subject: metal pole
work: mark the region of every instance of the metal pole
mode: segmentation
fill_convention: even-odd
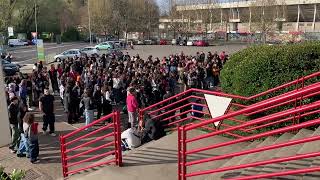
[[[88,12],[89,26],[89,33],[90,39],[89,37],[90,41],[90,46],[92,43],[92,36],[91,25],[91,21],[90,6],[90,0],[88,0],[88,5],[87,3],[88,7]]]
[[[37,39],[38,33],[37,20],[37,0],[34,1],[35,15],[35,22],[36,36],[36,41]]]
[[[38,45],[38,41],[37,40],[38,36],[38,32],[37,19],[37,0],[34,0],[34,7],[35,13],[34,11],[35,17],[34,16],[35,20],[35,25],[36,35],[35,39],[36,45]],[[38,47],[36,47],[36,58],[37,56],[36,60],[37,58],[36,63],[38,60]]]
[[[299,31],[299,27],[300,15],[300,6],[298,3],[298,13],[297,18],[296,31]]]
[[[314,4],[314,14],[312,28],[313,26],[313,31],[315,31],[315,24],[317,12],[317,4]]]

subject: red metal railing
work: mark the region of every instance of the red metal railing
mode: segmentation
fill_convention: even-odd
[[[188,161],[188,156],[201,152],[215,149],[244,142],[255,140],[266,137],[294,131],[304,128],[320,124],[320,120],[311,115],[319,113],[320,101],[317,101],[315,97],[319,95],[320,83],[315,83],[308,86],[304,86],[296,90],[268,99],[248,106],[237,111],[231,112],[222,116],[208,120],[195,124],[186,125],[178,128],[178,180],[184,180],[188,177],[219,173],[232,170],[236,170],[263,165],[289,161],[319,156],[320,152],[316,152],[286,157],[282,157],[244,164],[212,169],[207,169],[189,172],[193,166],[239,156],[266,151],[279,148],[288,147],[299,144],[314,141],[320,140],[320,136],[310,137],[257,148],[224,154],[212,157]],[[304,104],[300,103],[299,106],[295,105],[285,110],[281,110],[280,112],[274,112],[262,117],[251,120],[235,126],[231,126],[221,130],[217,130],[209,133],[193,137],[188,136],[188,132],[219,121],[245,114],[249,114],[258,110],[267,109],[271,107],[275,108],[282,105],[283,103],[297,99],[301,100],[306,97],[309,98],[310,103]],[[272,130],[264,132],[248,134],[242,137],[238,137],[237,139],[230,139],[230,141],[208,145],[205,147],[198,147],[194,149],[190,149],[189,144],[201,140],[215,136],[233,132],[237,130],[244,129],[248,131],[263,128],[269,126],[273,126],[277,123],[281,122],[285,122],[297,117],[297,114],[301,118],[309,117],[308,121],[302,123],[297,122],[285,127],[277,127]],[[276,176],[281,176],[300,173],[316,171],[319,167],[315,168],[313,167],[304,169],[249,176],[245,177],[233,178],[236,179],[249,179],[264,178]],[[313,102],[311,98],[315,99]]]
[[[305,86],[306,82],[311,80],[320,76],[320,71],[312,74],[298,79],[280,86],[274,88],[269,90],[250,97],[246,97],[235,95],[227,94],[220,92],[196,89],[190,89],[173,96],[158,103],[152,105],[146,108],[140,110],[139,115],[139,119],[143,120],[146,114],[150,115],[152,119],[162,119],[164,122],[172,119],[169,117],[180,117],[177,115],[172,115],[183,111],[185,116],[190,116],[192,111],[187,111],[182,109],[191,109],[191,106],[194,105],[203,106],[203,112],[210,112],[203,96],[203,94],[206,94],[219,96],[233,98],[233,101],[227,113],[231,113],[234,111],[245,108],[249,105],[261,99],[266,96],[271,99],[278,95],[282,92],[289,91],[281,95],[285,95],[291,91],[301,89]],[[252,111],[248,113],[240,114],[245,117],[254,115],[260,113],[266,113],[271,112],[275,109],[280,107],[291,106],[297,107],[303,105],[303,100],[314,96],[314,94],[309,94],[311,95],[298,97],[280,103]],[[221,121],[218,127],[227,128],[231,126],[224,121],[226,120],[233,122],[232,124],[241,124],[245,122],[244,120],[237,117],[230,117]],[[172,126],[177,126],[183,124],[190,119],[180,118],[180,120],[169,123]],[[247,133],[253,131],[258,128],[250,127],[245,127],[245,128],[238,130]],[[301,115],[297,114],[292,118],[290,119],[294,124],[299,122]],[[201,120],[209,119],[211,118],[210,113],[205,118],[201,118]],[[234,101],[238,100],[246,104],[241,104]],[[194,100],[200,100],[201,102],[196,104]],[[275,125],[274,123],[269,125]],[[285,120],[281,122],[286,122]]]
[[[120,166],[122,165],[121,140],[120,117],[120,112],[114,112],[106,116],[68,134],[60,136],[62,168],[63,170],[63,178],[73,174],[95,167],[114,163],[115,165]],[[86,129],[93,128],[95,125],[107,122],[108,119],[112,119],[111,123],[102,126],[92,131],[86,131]],[[69,170],[73,167],[83,165],[80,168]],[[101,160],[96,163],[93,163],[94,160]],[[89,145],[93,145],[95,147],[90,147]],[[103,159],[109,157],[106,161]]]

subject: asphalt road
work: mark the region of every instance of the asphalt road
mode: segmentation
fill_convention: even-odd
[[[35,63],[37,59],[37,53],[36,46],[28,46],[26,47],[10,48],[6,50],[14,56],[13,62],[15,63],[19,63],[20,65],[31,64]],[[59,44],[59,45],[55,43],[46,43],[45,44],[44,43],[45,53],[48,58],[48,55],[53,55],[58,54],[66,50],[71,49],[77,49],[82,48],[86,46],[90,46],[89,44],[85,43],[67,43]]]
[[[227,45],[223,45],[204,47],[198,47],[174,46],[168,45],[164,46],[156,45],[139,45],[141,46],[136,45],[133,50],[125,50],[122,52],[128,52],[132,56],[139,54],[142,58],[147,59],[148,55],[153,55],[153,57],[159,57],[160,59],[164,56],[167,56],[171,54],[175,54],[183,52],[187,55],[194,55],[198,52],[202,51],[206,53],[209,51],[213,52],[217,51],[219,54],[221,51],[225,51],[229,54],[233,53],[247,47],[247,45],[231,44]],[[24,47],[12,49],[8,49],[8,53],[9,52],[13,54],[14,58],[13,62],[18,63],[22,65],[28,64],[32,64],[36,62],[36,54],[37,56],[36,46],[27,46],[29,47]],[[77,49],[82,48],[86,46],[91,46],[87,43],[66,43],[58,45],[54,43],[48,43],[44,45],[46,57],[50,59],[49,62],[53,61],[50,57],[69,49]]]

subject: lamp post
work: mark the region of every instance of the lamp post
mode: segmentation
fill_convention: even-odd
[[[91,25],[91,21],[90,6],[90,0],[88,0],[88,4],[87,2],[88,8],[88,12],[89,26],[89,33],[90,39],[89,37],[90,41],[90,46],[92,43],[92,38]]]
[[[34,1],[35,16],[35,23],[36,37],[35,36],[37,42],[38,33],[37,20],[37,0]]]

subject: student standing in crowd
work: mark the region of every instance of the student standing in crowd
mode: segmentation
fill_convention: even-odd
[[[18,149],[19,145],[19,138],[20,132],[18,126],[18,121],[19,105],[19,101],[18,97],[15,96],[11,98],[11,102],[8,108],[9,115],[9,119],[11,135],[11,143],[9,147],[12,153],[16,153]]]
[[[82,99],[80,103],[84,108],[85,124],[85,125],[89,125],[92,121],[93,123],[94,116],[93,118],[94,114],[94,107],[93,107],[94,105],[93,100],[90,94],[89,90],[86,90]],[[85,129],[88,130],[92,130],[90,129]]]
[[[43,127],[42,129],[45,135],[47,132],[48,126],[49,124],[49,135],[54,136],[56,136],[55,131],[55,123],[54,104],[54,96],[49,93],[49,89],[45,87],[44,92],[44,96],[41,97],[39,101],[39,109],[43,114]]]
[[[26,143],[28,147],[27,148],[31,163],[35,164],[40,162],[38,158],[39,154],[38,132],[38,123],[34,122],[34,114],[28,113],[27,113],[24,118],[23,121],[24,121],[23,126],[23,133],[27,143]]]
[[[136,124],[137,119],[135,118],[137,118],[136,114],[137,114],[138,107],[138,103],[136,98],[135,96],[135,92],[134,88],[130,88],[128,93],[126,102],[127,104],[128,117],[129,116],[128,124],[130,124],[130,127],[134,128],[137,123]],[[128,126],[129,128],[129,125]]]

